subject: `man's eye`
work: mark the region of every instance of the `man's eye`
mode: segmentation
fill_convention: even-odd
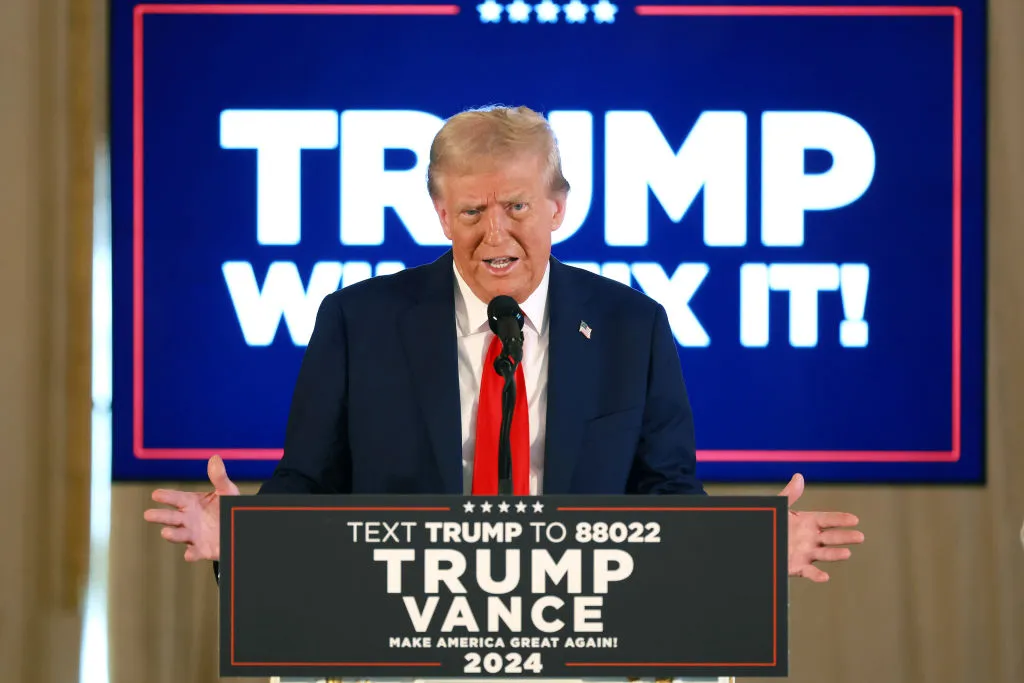
[[[475,209],[468,209],[463,212],[465,216],[470,217],[474,217],[478,215],[479,215],[479,210]]]
[[[511,207],[513,211],[521,211],[525,209],[527,204],[523,203],[515,203],[510,206]]]

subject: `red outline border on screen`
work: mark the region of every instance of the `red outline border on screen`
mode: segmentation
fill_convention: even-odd
[[[700,462],[956,462],[961,456],[961,363],[962,269],[962,99],[963,19],[960,7],[886,6],[707,6],[638,5],[634,11],[641,16],[947,16],[953,17],[953,182],[952,403],[952,449],[947,451],[699,450],[697,456]],[[214,4],[158,5],[149,4],[135,6],[133,32],[133,452],[137,459],[204,460],[216,454],[225,459],[278,460],[283,449],[229,448],[145,448],[143,442],[143,81],[143,19],[146,14],[195,14],[456,15],[461,9],[456,5],[344,5],[220,5]]]

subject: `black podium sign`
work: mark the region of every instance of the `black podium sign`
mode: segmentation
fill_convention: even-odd
[[[582,678],[586,677],[785,676],[787,672],[787,515],[784,497],[626,496],[459,497],[453,496],[261,496],[224,497],[221,502],[221,676],[266,676]]]

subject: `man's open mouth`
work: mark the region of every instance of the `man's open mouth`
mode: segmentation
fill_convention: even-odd
[[[488,259],[484,259],[485,262],[492,267],[498,269],[506,268],[518,260],[516,257],[497,257],[499,258]]]

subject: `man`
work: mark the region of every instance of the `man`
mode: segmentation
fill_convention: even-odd
[[[514,484],[516,494],[704,494],[697,477],[692,415],[674,340],[663,307],[632,288],[563,264],[551,257],[552,234],[564,219],[569,186],[562,174],[557,144],[545,118],[526,108],[495,107],[464,112],[448,120],[432,143],[427,183],[440,223],[453,248],[436,262],[351,286],[325,297],[299,372],[288,421],[283,458],[260,493],[494,493],[501,380],[491,367],[500,345],[488,328],[487,303],[503,294],[519,302],[525,321],[523,358],[516,371],[518,401],[512,428]],[[146,520],[164,525],[163,538],[186,545],[186,561],[219,559],[218,496],[239,494],[216,456],[208,463],[212,494],[154,491],[153,500],[176,508],[147,510]],[[863,541],[853,514],[790,512],[789,574],[826,582],[828,575],[812,563],[848,559],[847,545]],[[792,505],[801,495],[804,482],[798,474],[782,492]]]

